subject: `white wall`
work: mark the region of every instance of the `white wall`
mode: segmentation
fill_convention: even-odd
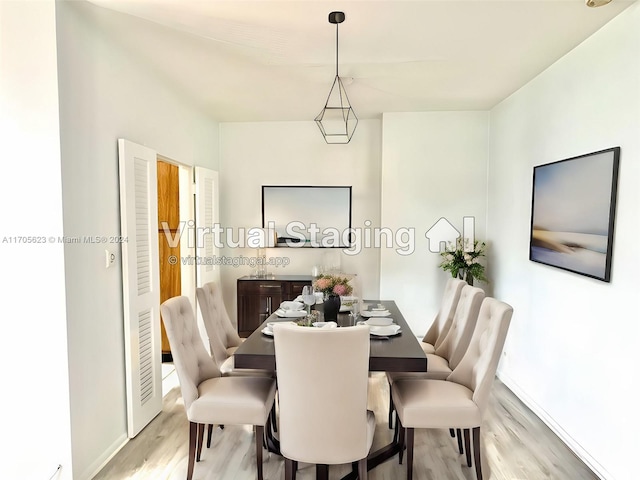
[[[64,233],[69,236],[96,235],[116,235],[120,232],[117,138],[122,137],[155,149],[159,154],[186,164],[218,168],[218,125],[160,81],[145,59],[135,56],[135,45],[121,43],[121,36],[134,32],[142,34],[148,29],[161,27],[81,2],[57,2],[60,91],[60,114],[64,219]],[[117,254],[116,268],[104,268],[104,245],[72,244],[65,249],[74,479],[88,479],[126,441],[126,424],[122,289],[119,244],[109,245]]]
[[[382,186],[382,224],[394,230],[409,227],[415,228],[415,252],[405,257],[392,248],[382,248],[381,253],[381,297],[395,300],[415,334],[422,337],[435,317],[449,273],[438,268],[442,256],[431,252],[425,233],[443,216],[461,233],[464,216],[475,217],[475,238],[485,241],[488,112],[430,112],[425,113],[387,113],[383,115]],[[489,249],[488,275],[492,267],[493,254]]]
[[[512,304],[515,310],[500,371],[500,377],[604,478],[622,480],[637,478],[636,454],[638,421],[636,389],[638,384],[637,353],[640,330],[637,311],[637,296],[640,289],[640,256],[636,245],[640,230],[639,199],[640,165],[640,5],[634,4],[578,47],[491,111],[488,205],[488,233],[498,254],[493,277],[496,296]],[[606,283],[527,261],[531,197],[532,167],[614,146],[621,146],[620,171],[611,283]]]
[[[236,228],[261,227],[261,185],[352,185],[352,227],[364,227],[367,219],[374,228],[380,221],[380,122],[375,120],[361,120],[350,143],[345,145],[327,145],[314,122],[222,123],[220,129],[221,152],[220,157],[220,218],[223,226]],[[362,293],[365,298],[379,298],[379,254],[375,249],[365,248],[359,254],[351,256],[340,253],[343,272],[358,274]],[[268,256],[287,257],[292,262],[285,268],[269,268],[272,273],[291,275],[310,275],[314,265],[323,263],[323,255],[336,254],[342,250],[311,248],[274,248],[268,250]],[[226,266],[221,272],[225,302],[231,317],[236,318],[236,279],[251,272],[251,268]],[[236,249],[224,248],[220,254],[228,256],[256,256],[252,249]]]
[[[3,302],[2,325],[3,387],[0,399],[4,443],[0,474],[2,479],[71,479],[71,439],[70,428],[63,243],[57,243],[57,237],[62,235],[62,216],[56,49],[55,5],[53,1],[35,2],[0,2],[0,144],[3,152],[2,173],[0,177],[0,203],[2,207],[2,233],[0,237],[0,257],[2,261],[2,294]],[[20,236],[34,238],[45,243],[20,243]],[[57,465],[63,466],[57,475]]]

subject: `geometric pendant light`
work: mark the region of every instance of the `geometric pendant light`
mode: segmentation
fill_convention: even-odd
[[[358,120],[353,109],[350,104],[342,81],[339,75],[338,66],[338,25],[345,20],[345,13],[336,11],[329,14],[329,22],[336,25],[336,75],[324,107],[320,113],[316,116],[315,120],[328,144],[346,144],[350,141],[357,125]]]

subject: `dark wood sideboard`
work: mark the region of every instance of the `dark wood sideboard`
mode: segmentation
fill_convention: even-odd
[[[303,286],[312,284],[312,276],[298,275],[279,275],[266,278],[258,278],[247,276],[242,277],[237,280],[237,300],[238,332],[241,337],[247,337],[257,329],[279,306],[282,301],[292,300],[302,293]]]

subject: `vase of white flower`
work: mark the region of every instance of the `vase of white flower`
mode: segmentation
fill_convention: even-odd
[[[471,244],[459,237],[455,245],[449,244],[444,252],[441,253],[443,260],[440,266],[444,270],[450,272],[453,277],[457,277],[465,281],[470,285],[474,285],[474,279],[486,282],[487,280],[484,274],[484,267],[480,262],[480,257],[485,256],[486,243],[476,241]]]

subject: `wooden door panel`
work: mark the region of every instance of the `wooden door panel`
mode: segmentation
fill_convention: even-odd
[[[179,238],[176,245],[170,246],[166,233],[163,227],[163,221],[168,225],[171,238],[175,238],[180,219],[179,188],[179,167],[162,161],[157,161],[158,218],[158,234],[160,265],[160,303],[172,297],[181,295],[181,276],[180,245]],[[171,352],[169,341],[163,323],[161,323],[161,341],[163,358],[167,359]]]

